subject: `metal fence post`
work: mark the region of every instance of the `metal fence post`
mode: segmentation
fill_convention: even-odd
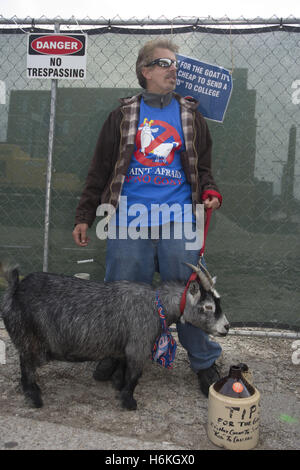
[[[58,79],[51,79],[51,89],[50,112],[49,132],[48,145],[48,153],[47,166],[46,185],[45,208],[44,231],[44,238],[43,261],[43,271],[46,272],[48,271],[49,245],[50,216],[51,200],[51,190],[52,176],[53,148],[54,144],[55,124],[56,109],[57,87]],[[54,32],[59,33],[60,29],[59,23],[55,23]]]

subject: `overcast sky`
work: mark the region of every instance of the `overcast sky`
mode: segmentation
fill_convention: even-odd
[[[211,16],[218,18],[226,15],[231,18],[238,18],[242,16],[246,18],[252,18],[256,17],[269,18],[273,16],[282,17],[287,17],[291,15],[300,18],[300,0],[250,0],[246,1],[238,0],[215,0],[202,2],[195,0],[138,0],[117,0],[50,0],[0,0],[0,13],[3,17],[10,18],[14,15],[19,18],[24,18],[28,16],[38,18],[44,15],[49,18],[59,16],[64,19],[74,16],[79,19],[87,17],[95,19],[102,17],[107,18],[112,18],[118,15],[125,20],[134,17],[141,19],[146,17],[157,18],[163,15],[171,19],[178,16],[193,17],[204,17]]]

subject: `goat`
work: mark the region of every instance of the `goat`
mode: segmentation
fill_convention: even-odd
[[[52,360],[76,362],[97,361],[107,357],[118,358],[122,370],[117,387],[120,391],[122,406],[127,409],[136,409],[137,405],[133,393],[156,339],[161,334],[161,325],[155,302],[156,291],[151,285],[126,281],[106,282],[97,282],[84,280],[69,276],[39,272],[30,274],[20,281],[18,269],[2,265],[2,270],[9,285],[4,295],[0,311],[6,328],[20,356],[21,383],[24,394],[28,401],[36,407],[43,406],[41,391],[36,382],[36,368]],[[187,290],[185,310],[180,320],[188,322],[210,334],[225,336],[229,328],[229,324],[220,307],[220,299],[213,293],[211,284],[203,273],[198,273],[206,278],[205,288],[197,281],[191,282]],[[160,300],[166,311],[167,326],[178,321],[180,317],[180,300],[185,287],[183,283],[173,281],[162,283],[158,288]]]

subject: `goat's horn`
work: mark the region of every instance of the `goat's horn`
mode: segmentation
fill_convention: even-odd
[[[212,286],[214,286],[214,282],[210,274],[206,268],[201,262],[201,261],[200,259],[200,264],[201,268],[204,272],[206,275]]]
[[[189,263],[184,263],[188,266],[194,271],[196,272],[199,278],[204,289],[207,291],[211,290],[212,286],[212,285],[209,280],[199,267],[197,267]]]

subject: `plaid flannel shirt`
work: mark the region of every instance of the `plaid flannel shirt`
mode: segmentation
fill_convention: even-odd
[[[100,134],[81,199],[77,208],[75,224],[86,222],[91,226],[95,218],[97,208],[100,202],[112,204],[116,209],[119,202],[125,177],[134,151],[136,134],[138,126],[141,94],[120,100],[122,105],[111,113]],[[181,161],[187,180],[191,186],[193,209],[195,213],[196,205],[201,202],[201,195],[203,191],[211,191],[221,197],[211,173],[211,151],[212,143],[209,131],[205,120],[197,109],[198,103],[193,99],[183,98],[174,92],[174,97],[179,101],[182,127],[186,150],[181,153]]]

